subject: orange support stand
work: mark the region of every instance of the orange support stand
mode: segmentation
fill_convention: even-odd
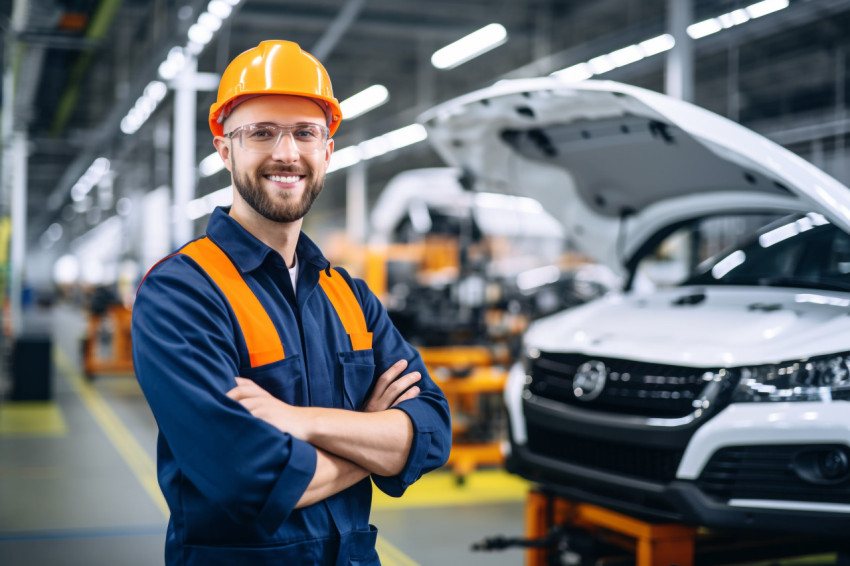
[[[507,379],[507,372],[503,369],[493,366],[493,356],[488,348],[477,346],[421,348],[420,352],[429,372],[438,384],[447,398],[452,414],[453,444],[448,463],[459,482],[463,482],[466,475],[481,466],[501,466],[504,460],[501,435],[496,433],[492,438],[470,438],[468,433],[476,421],[488,417],[479,413],[479,404],[485,396],[501,396]]]
[[[97,375],[122,375],[133,374],[131,335],[131,311],[120,304],[114,304],[109,307],[104,314],[90,314],[84,352],[84,371],[87,378],[91,379]]]
[[[533,489],[528,495],[526,503],[526,538],[535,539],[545,537],[553,525],[573,526],[587,531],[594,536],[621,547],[634,554],[636,566],[693,566],[697,528],[678,524],[660,523],[650,523],[593,505],[575,502]],[[526,566],[546,566],[548,549],[528,549],[526,556]]]

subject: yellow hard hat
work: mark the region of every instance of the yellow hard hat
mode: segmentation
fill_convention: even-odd
[[[262,41],[258,46],[244,52],[235,58],[224,71],[219,86],[217,100],[210,108],[209,123],[214,136],[223,136],[223,120],[230,112],[238,98],[270,94],[282,94],[309,97],[325,108],[330,136],[334,135],[342,118],[339,102],[334,98],[330,79],[324,67],[315,57],[304,51],[294,42],[278,40]]]

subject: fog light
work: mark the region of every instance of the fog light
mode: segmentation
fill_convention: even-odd
[[[817,448],[811,448],[798,453],[795,458],[792,467],[796,474],[803,480],[809,483],[821,485],[837,485],[850,480],[850,457],[846,448],[838,446],[825,446]]]
[[[820,454],[818,460],[818,469],[823,478],[829,480],[833,480],[841,478],[847,475],[850,470],[850,461],[845,451],[834,449]]]

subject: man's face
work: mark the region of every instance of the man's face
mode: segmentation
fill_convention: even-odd
[[[233,207],[237,212],[254,213],[274,222],[289,223],[299,220],[307,213],[323,188],[325,174],[333,147],[332,139],[322,150],[312,153],[299,151],[290,135],[284,135],[274,150],[266,153],[248,152],[241,146],[237,135],[231,140],[216,137],[216,146],[232,174],[233,185],[236,190]],[[245,124],[264,123],[287,125],[305,123],[326,124],[326,118],[319,106],[306,98],[280,95],[269,95],[250,99],[238,105],[224,123],[224,131],[228,133]]]

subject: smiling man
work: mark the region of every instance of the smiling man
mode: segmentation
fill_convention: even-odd
[[[451,426],[446,398],[429,377],[418,353],[403,339],[366,283],[330,266],[317,246],[301,231],[303,219],[322,190],[341,114],[324,67],[295,43],[269,40],[235,58],[225,71],[209,117],[215,147],[233,178],[233,207],[214,211],[205,234],[155,265],[140,286],[133,312],[133,351],[136,374],[159,426],[158,480],[171,512],[164,555],[168,565],[252,564],[321,565],[378,564],[375,527],[369,524],[372,482],[389,495],[398,496],[421,475],[445,464],[451,446]]]

